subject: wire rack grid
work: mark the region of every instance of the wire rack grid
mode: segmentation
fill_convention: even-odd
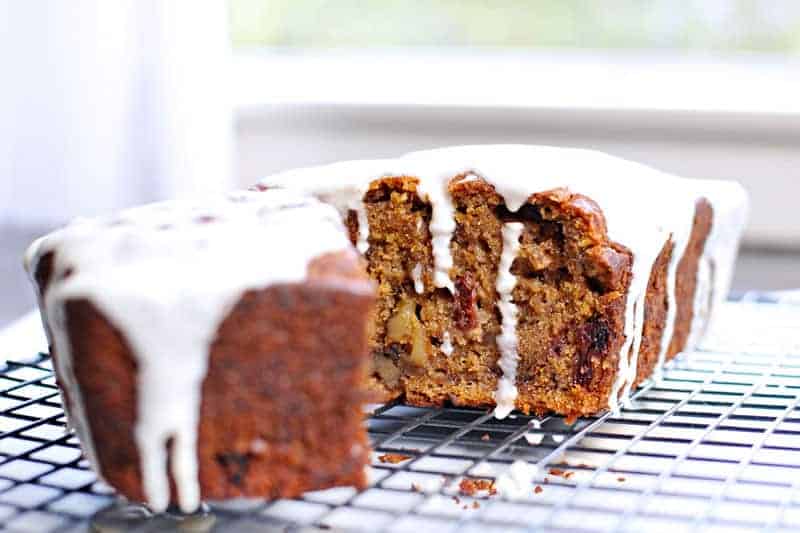
[[[716,325],[700,351],[682,354],[636,392],[632,404],[618,412],[579,420],[570,426],[560,417],[537,418],[518,414],[501,421],[483,410],[456,408],[417,408],[395,403],[374,407],[366,420],[374,451],[369,469],[370,487],[361,493],[347,487],[308,493],[296,500],[211,502],[213,518],[202,530],[243,532],[319,530],[418,531],[671,531],[792,531],[800,526],[800,306],[745,302],[725,304]],[[82,457],[76,437],[68,432],[50,361],[45,354],[29,360],[8,362],[0,377],[0,523],[5,531],[91,531],[91,517],[114,502],[113,491],[95,477]],[[535,473],[524,493],[514,498],[493,494],[493,481],[521,460]],[[137,531],[161,531],[180,524],[148,521],[131,528]]]

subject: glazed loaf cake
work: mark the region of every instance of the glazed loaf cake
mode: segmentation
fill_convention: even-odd
[[[125,496],[161,511],[173,502],[185,511],[195,510],[201,499],[294,497],[305,491],[340,485],[364,486],[368,446],[362,422],[368,359],[366,330],[374,301],[374,285],[364,274],[363,261],[350,245],[338,214],[331,207],[286,191],[242,192],[199,204],[162,203],[129,210],[112,217],[77,222],[32,244],[26,265],[39,291],[42,313],[70,424],[76,429],[86,455],[99,475]]]
[[[370,385],[385,398],[404,396],[407,403],[419,405],[495,406],[498,418],[515,409],[536,413],[554,412],[573,417],[616,408],[636,386],[676,353],[695,344],[706,328],[714,304],[726,297],[747,208],[746,192],[736,183],[682,179],[594,151],[526,146],[468,146],[413,153],[397,159],[346,162],[291,171],[263,179],[257,187],[301,190],[335,206],[349,229],[351,240],[367,259],[369,276],[379,285],[378,303],[369,343],[373,359]]]

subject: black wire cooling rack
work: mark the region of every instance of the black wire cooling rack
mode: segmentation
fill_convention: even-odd
[[[789,531],[800,527],[800,306],[748,302],[725,304],[717,325],[700,351],[679,355],[662,373],[639,389],[630,408],[569,424],[559,417],[536,418],[519,414],[500,421],[484,410],[416,408],[395,404],[377,406],[366,419],[374,450],[369,470],[370,488],[360,493],[349,487],[313,492],[297,500],[212,502],[210,519],[192,524],[173,522],[178,531],[299,531],[324,529],[382,531],[603,531]],[[0,518],[3,531],[121,531],[94,527],[90,518],[114,502],[114,493],[91,473],[74,436],[68,432],[49,358],[41,355],[24,362],[9,361],[0,375]],[[492,493],[491,482],[518,460],[537,467],[534,480],[525,494],[511,500]],[[139,523],[135,531],[165,531],[165,521]]]

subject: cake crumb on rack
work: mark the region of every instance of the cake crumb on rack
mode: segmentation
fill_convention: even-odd
[[[411,456],[400,454],[392,453],[388,453],[380,456],[378,458],[381,463],[385,463],[396,464],[406,461],[412,458]]]
[[[459,484],[459,490],[462,495],[472,496],[481,491],[487,491],[490,496],[496,494],[496,490],[494,486],[494,481],[485,479],[473,479],[463,478]]]

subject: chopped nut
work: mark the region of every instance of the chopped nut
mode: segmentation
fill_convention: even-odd
[[[543,488],[539,485],[537,485],[534,489],[534,493],[536,494],[540,494],[543,490]]]
[[[488,491],[489,495],[493,495],[497,493],[494,487],[494,481],[483,479],[473,479],[463,478],[459,484],[459,488],[462,495],[471,496],[481,491]]]
[[[401,372],[395,363],[388,357],[381,355],[375,355],[373,359],[373,370],[381,379],[381,381],[389,387],[393,388],[398,385],[401,376]]]
[[[387,341],[410,345],[410,351],[407,355],[407,361],[421,368],[426,364],[430,350],[430,343],[425,334],[424,328],[416,314],[416,303],[412,300],[404,300],[397,306],[394,314],[387,323]]]
[[[477,295],[476,288],[477,284],[474,275],[470,272],[466,272],[464,275],[457,278],[454,284],[456,293],[454,296],[454,321],[457,327],[464,331],[469,331],[475,329],[478,325],[477,315],[478,311],[477,306]]]

